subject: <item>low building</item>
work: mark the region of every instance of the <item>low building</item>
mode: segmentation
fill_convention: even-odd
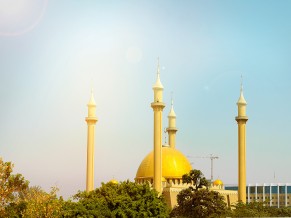
[[[291,205],[291,183],[257,183],[253,184],[248,184],[246,188],[246,201],[247,203],[254,202],[266,202],[266,206],[267,205],[280,208],[281,207],[290,207]],[[237,185],[226,185],[224,190],[231,190],[235,191],[239,189]]]

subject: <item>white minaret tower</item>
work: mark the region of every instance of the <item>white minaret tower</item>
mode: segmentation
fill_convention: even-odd
[[[154,113],[154,176],[153,180],[154,184],[154,188],[157,192],[161,194],[162,192],[162,112],[165,105],[163,102],[163,86],[160,81],[160,72],[159,61],[158,59],[157,78],[156,82],[153,86],[154,96],[154,102],[150,104],[153,109]]]
[[[171,99],[171,109],[168,115],[168,128],[166,129],[168,133],[169,140],[169,144],[171,148],[175,148],[176,144],[176,133],[178,130],[176,127],[176,115],[174,111],[173,104],[173,99]]]
[[[86,117],[86,121],[88,126],[87,141],[87,166],[86,185],[86,191],[88,192],[94,190],[94,154],[95,134],[95,125],[98,120],[97,121],[96,112],[96,105],[93,94],[93,91],[91,91],[91,97],[89,103],[87,104],[88,108],[88,117]]]

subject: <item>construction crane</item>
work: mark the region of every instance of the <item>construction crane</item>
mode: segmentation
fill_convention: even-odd
[[[213,156],[215,155],[211,154],[208,156],[186,156],[189,158],[209,158],[211,161],[211,181],[213,181],[213,161],[214,159],[218,159],[220,157],[216,156]]]

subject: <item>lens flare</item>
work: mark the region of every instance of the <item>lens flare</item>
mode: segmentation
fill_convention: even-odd
[[[47,6],[48,0],[0,0],[0,36],[12,36],[21,35],[27,32],[32,30],[39,23],[45,12]]]

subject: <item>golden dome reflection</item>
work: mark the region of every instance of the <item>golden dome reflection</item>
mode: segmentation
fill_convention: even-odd
[[[193,168],[188,160],[181,152],[174,148],[166,147],[162,147],[162,177],[166,179],[172,179],[179,178],[181,179],[183,175],[189,173],[189,171]],[[154,164],[153,151],[151,151],[143,160],[140,165],[137,171],[135,180],[146,179],[151,179],[153,178],[154,170]]]

